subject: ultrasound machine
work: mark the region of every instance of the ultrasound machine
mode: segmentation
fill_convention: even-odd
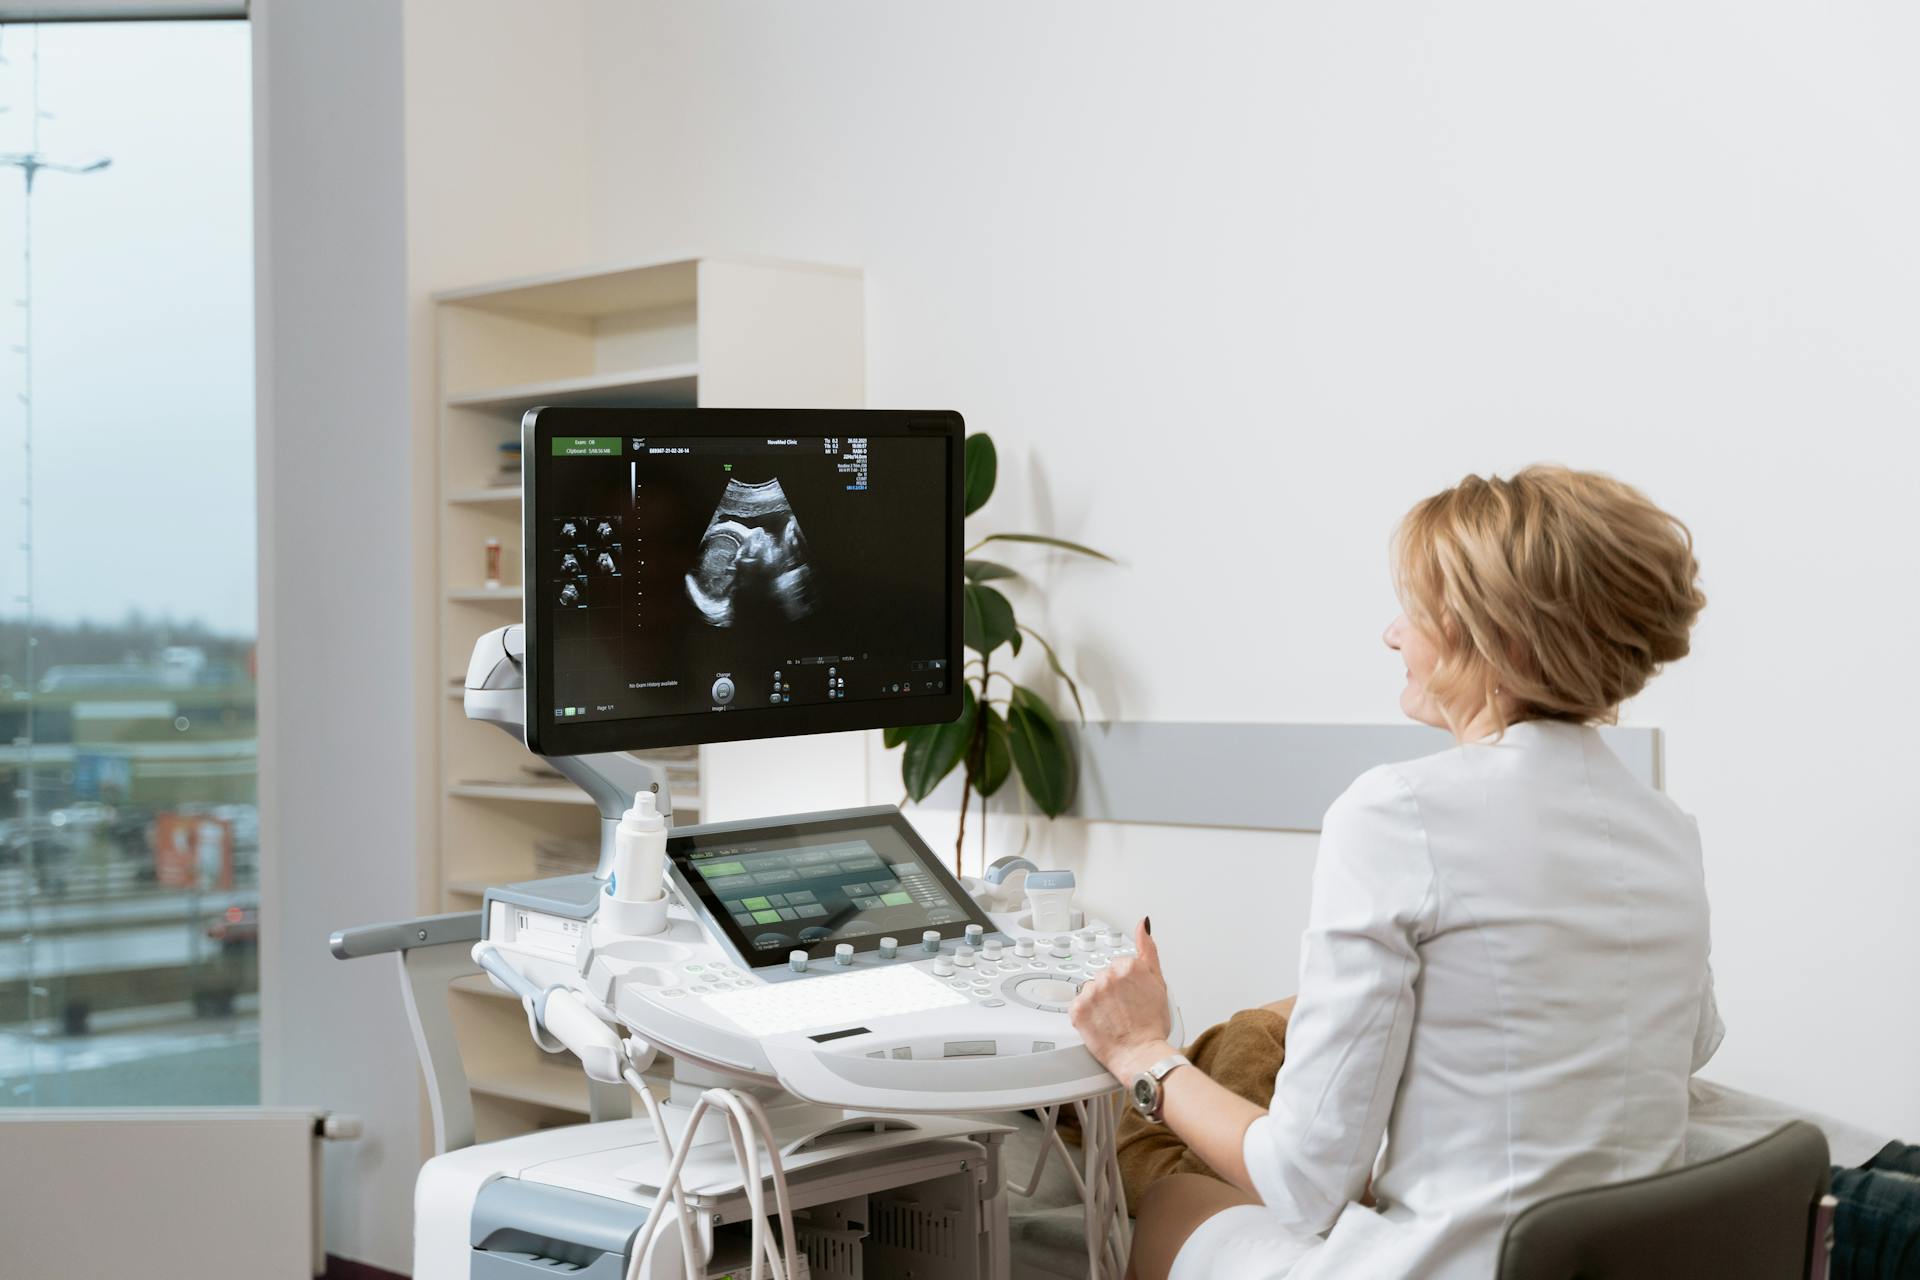
[[[478,638],[465,685],[466,715],[498,725],[588,792],[601,809],[601,856],[596,873],[491,887],[480,911],[342,931],[333,938],[337,956],[396,955],[430,1094],[438,1149],[416,1184],[416,1280],[638,1279],[1007,1280],[1010,1267],[1004,1112],[1032,1111],[1043,1119],[1042,1161],[1057,1153],[1085,1204],[1089,1275],[1119,1278],[1130,1242],[1114,1144],[1119,1085],[1082,1046],[1066,1012],[1079,985],[1133,949],[1129,939],[1070,905],[1071,877],[1014,857],[958,880],[891,805],[675,827],[664,773],[629,753],[668,746],[953,721],[962,709],[962,424],[958,414],[878,411],[552,408],[529,411],[522,424],[524,621]],[[594,1122],[476,1145],[445,1002],[446,977],[475,965],[524,1006],[530,1036],[546,1051],[574,1053],[590,1082]],[[1054,1130],[1063,1111],[1080,1120],[1081,1150],[1073,1154]]]

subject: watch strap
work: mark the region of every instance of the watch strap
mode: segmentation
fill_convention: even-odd
[[[1150,1081],[1152,1101],[1150,1108],[1141,1106],[1141,1101],[1136,1095],[1135,1108],[1151,1122],[1160,1123],[1163,1117],[1164,1103],[1164,1093],[1162,1083],[1165,1077],[1180,1066],[1192,1065],[1191,1060],[1181,1053],[1175,1053],[1149,1066],[1136,1077],[1136,1088],[1141,1081]]]
[[[1177,1067],[1185,1065],[1192,1065],[1191,1060],[1181,1053],[1174,1053],[1147,1068],[1145,1074],[1149,1075],[1157,1082],[1164,1080],[1165,1076]]]

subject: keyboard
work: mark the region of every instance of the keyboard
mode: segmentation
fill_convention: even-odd
[[[851,974],[826,976],[704,995],[706,1004],[757,1037],[866,1022],[880,1018],[970,1004],[968,997],[916,967],[902,965]]]

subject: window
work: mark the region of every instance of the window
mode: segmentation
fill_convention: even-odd
[[[3,26],[0,30],[0,402],[0,1105],[242,1104],[259,1101],[254,640],[256,633],[250,42],[244,21]]]

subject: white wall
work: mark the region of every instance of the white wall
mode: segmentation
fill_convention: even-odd
[[[324,1190],[328,1249],[354,1259],[403,1267],[410,1253],[406,1214],[423,1131],[419,1089],[395,974],[386,962],[337,963],[326,949],[332,929],[415,914],[411,520],[412,495],[405,427],[408,394],[404,158],[399,130],[402,85],[400,0],[342,0],[326,5],[260,0],[254,6],[258,452],[261,586],[262,1032],[263,1102],[325,1106],[362,1117],[368,1135],[356,1143],[326,1144]]]
[[[957,407],[1002,444],[1002,491],[984,515],[997,527],[1040,527],[1111,550],[1124,569],[1064,567],[1023,598],[1086,674],[1100,716],[1176,720],[1391,720],[1398,669],[1376,640],[1394,609],[1383,562],[1389,527],[1411,501],[1461,476],[1550,458],[1626,476],[1694,525],[1711,599],[1694,654],[1630,708],[1629,720],[1669,731],[1669,789],[1703,821],[1723,1006],[1731,1028],[1717,1076],[1910,1136],[1920,1131],[1920,1026],[1905,988],[1920,884],[1920,830],[1910,801],[1920,760],[1908,649],[1919,630],[1920,522],[1910,490],[1920,457],[1920,162],[1910,144],[1920,87],[1904,64],[1920,15],[1894,2],[1813,7],[1779,3],[1414,6],[813,5],[588,3],[590,162],[588,259],[609,261],[685,246],[857,263],[868,271],[870,405]],[[1280,835],[1056,824],[1052,848],[1097,876],[1096,901],[1118,915],[1150,909],[1199,1017],[1288,990],[1311,840]],[[1266,900],[1161,891],[1166,874],[1253,876]],[[1224,966],[1272,946],[1274,972],[1237,980]]]
[[[405,0],[405,99],[408,350],[412,463],[417,479],[413,493],[414,546],[436,546],[439,515],[437,336],[433,292],[576,266],[585,254],[587,152],[583,7],[577,0]],[[438,910],[440,878],[434,857],[442,772],[433,758],[435,722],[445,709],[435,566],[421,564],[414,596],[415,713],[422,726],[418,802],[422,816],[418,889],[421,910]]]
[[[325,947],[331,929],[431,911],[435,769],[421,769],[415,753],[440,711],[432,597],[417,588],[434,577],[414,549],[431,546],[435,507],[432,289],[579,261],[584,233],[584,38],[578,4],[440,0],[255,0],[263,695],[262,727],[263,823],[272,847],[262,956],[264,1100],[321,1104],[364,1117],[366,1138],[326,1147],[327,1250],[399,1272],[410,1268],[412,1187],[428,1139],[419,1076],[391,963],[333,961]],[[551,76],[534,94],[519,77],[531,67]]]

